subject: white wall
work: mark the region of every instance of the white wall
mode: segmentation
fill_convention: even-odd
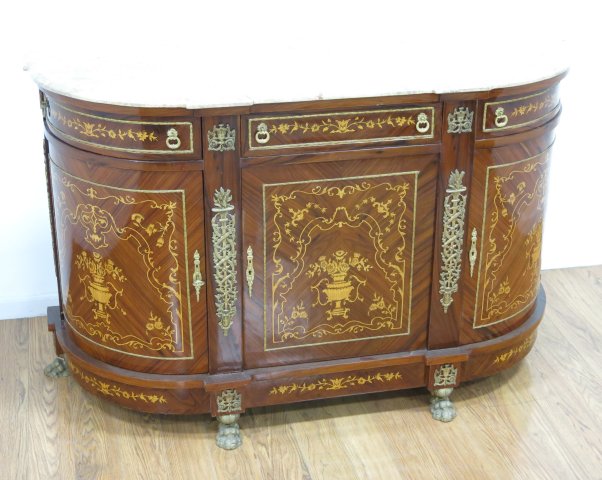
[[[101,2],[33,1],[22,0],[8,7],[4,3],[0,27],[0,139],[2,143],[0,165],[0,197],[2,213],[0,232],[0,318],[13,318],[44,314],[46,306],[58,303],[52,258],[42,153],[42,125],[35,85],[21,69],[26,52],[34,48],[67,49],[77,46],[79,52],[88,50],[91,55],[110,52],[122,56],[152,55],[153,41],[169,41],[168,35],[158,33],[177,23],[179,31],[198,29],[195,48],[198,56],[229,55],[219,51],[219,35],[247,29],[245,41],[251,54],[256,54],[260,45],[253,41],[253,28],[265,31],[276,24],[280,32],[280,41],[301,42],[306,38],[314,45],[325,45],[336,54],[336,48],[352,48],[357,41],[377,41],[380,28],[398,28],[402,36],[409,30],[430,34],[438,28],[449,33],[449,40],[441,45],[450,54],[470,55],[473,41],[502,43],[507,36],[522,35],[537,29],[542,32],[541,47],[544,51],[547,36],[561,36],[570,39],[573,51],[571,72],[562,85],[563,115],[554,149],[543,253],[543,268],[558,268],[602,263],[600,197],[602,189],[602,160],[597,138],[602,116],[599,95],[602,37],[591,2],[510,1],[489,3],[481,1],[441,3],[445,13],[436,19],[427,16],[438,10],[437,2],[428,2],[426,13],[401,2],[358,2],[365,10],[359,15],[352,15],[352,2],[307,1],[290,3],[289,11],[284,11],[286,2],[224,2],[197,2],[212,12],[196,10],[194,14],[183,14],[185,2],[130,2],[109,0]],[[328,39],[328,24],[333,21],[348,22],[347,38]],[[409,44],[420,39],[408,34]],[[269,45],[265,45],[264,55],[269,55]],[[150,26],[147,31],[139,28],[145,24]],[[207,39],[211,46],[202,46]],[[136,37],[149,39],[139,42]]]

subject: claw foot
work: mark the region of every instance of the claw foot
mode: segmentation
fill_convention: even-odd
[[[454,388],[445,388],[443,389],[438,389],[433,391],[433,396],[431,400],[431,411],[433,419],[444,422],[451,422],[456,416],[456,411],[454,406],[449,398]]]
[[[64,358],[59,356],[57,356],[51,363],[44,368],[44,374],[48,377],[54,378],[63,377],[69,376],[69,372]]]
[[[240,416],[239,414],[231,414],[217,417],[219,430],[216,439],[217,446],[223,449],[230,450],[238,448],[242,443],[240,432],[240,428],[237,422]]]

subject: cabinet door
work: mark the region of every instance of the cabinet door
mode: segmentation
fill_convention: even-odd
[[[244,297],[245,368],[414,350],[425,346],[429,298],[437,164],[438,157],[434,155],[392,158],[365,158],[345,161],[249,167],[243,171],[243,249],[249,267]]]
[[[463,344],[486,339],[501,335],[515,328],[527,318],[536,300],[540,284],[541,245],[549,155],[545,142],[551,142],[549,135],[541,140],[524,142],[491,149],[480,148],[475,151],[465,258],[463,273],[465,287],[463,308],[465,321],[461,331],[461,340]]]
[[[193,280],[205,277],[203,221],[203,174],[198,166],[174,167],[167,163],[143,163],[112,159],[80,151],[49,138],[50,147],[49,160],[61,288],[62,308],[69,333],[76,343],[95,358],[127,369],[161,373],[185,373],[207,371],[206,299],[204,286]]]

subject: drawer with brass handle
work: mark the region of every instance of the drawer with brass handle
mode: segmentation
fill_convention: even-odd
[[[535,93],[492,101],[482,101],[482,136],[488,136],[497,132],[507,134],[515,130],[538,126],[554,116],[560,108],[560,102],[557,86]]]
[[[354,145],[422,143],[433,143],[439,140],[439,126],[436,120],[439,116],[439,106],[435,104],[428,105],[380,110],[359,110],[341,112],[310,114],[269,116],[247,116],[243,122],[247,129],[244,150],[248,156],[273,154],[277,151],[291,152],[291,150],[304,151],[311,149],[334,149]]]
[[[54,99],[44,95],[42,99],[42,107],[47,126],[52,133],[67,143],[84,150],[126,158],[139,158],[141,153],[159,159],[186,159],[201,157],[199,126],[192,118],[172,117],[143,117],[133,111],[132,115],[122,116],[100,112],[89,112],[58,102]]]

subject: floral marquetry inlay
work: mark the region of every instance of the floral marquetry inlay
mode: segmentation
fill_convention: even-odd
[[[552,107],[557,103],[549,94],[545,98],[539,101],[534,101],[522,104],[514,108],[510,114],[511,117],[518,117],[527,115],[532,113],[536,113],[544,110],[548,110]]]
[[[142,402],[152,404],[166,404],[168,403],[163,395],[151,394],[140,392],[136,392],[125,390],[116,385],[100,380],[94,376],[86,374],[73,363],[69,361],[69,369],[85,383],[100,393],[106,396],[120,398],[133,401],[131,402]]]
[[[303,122],[295,120],[290,122],[271,123],[268,128],[270,133],[279,133],[283,135],[315,133],[340,134],[352,133],[366,129],[382,129],[387,126],[392,127],[401,127],[411,125],[415,125],[416,121],[413,116],[399,116],[389,115],[372,119],[368,119],[358,116],[340,119],[332,118],[327,118],[323,119],[318,122]]]
[[[536,335],[533,333],[519,344],[519,345],[497,355],[493,363],[494,364],[502,364],[507,362],[511,359],[521,355],[522,354],[527,352],[531,348],[535,341]]]
[[[79,280],[85,287],[84,299],[91,302],[96,306],[92,309],[94,313],[94,319],[100,319],[105,322],[109,323],[110,317],[109,311],[118,308],[118,297],[123,294],[123,289],[119,289],[119,285],[127,280],[121,269],[114,264],[111,260],[104,260],[102,256],[98,253],[94,251],[90,256],[85,250],[76,255],[75,264],[80,272]],[[120,308],[119,310],[122,314],[126,314],[124,310]]]
[[[415,206],[416,172],[407,172],[348,179],[319,180],[308,182],[266,185],[264,190],[266,261],[265,289],[268,296],[264,311],[267,319],[266,350],[289,346],[344,341],[385,335],[403,335],[409,333],[411,305],[410,299]],[[340,239],[354,237],[361,239],[352,244],[341,243]]]
[[[132,128],[114,129],[101,122],[93,121],[86,121],[76,115],[65,115],[62,111],[52,110],[50,114],[52,119],[60,122],[63,126],[84,137],[93,138],[108,138],[121,141],[152,142],[157,142],[159,138],[156,131]]]
[[[478,276],[474,327],[481,327],[509,319],[523,311],[533,303],[539,289],[539,276],[541,260],[541,246],[545,200],[545,190],[547,179],[547,160],[548,152],[544,152],[540,155],[507,165],[491,166],[487,168],[486,190],[483,213],[482,241],[480,267]],[[518,275],[513,273],[512,263],[518,261],[517,254],[524,266]]]
[[[352,303],[359,299],[364,301],[359,292],[360,286],[365,285],[367,281],[357,275],[362,271],[368,271],[372,268],[367,259],[356,253],[352,255],[343,250],[338,250],[332,254],[331,259],[324,256],[319,257],[318,261],[310,264],[306,274],[311,278],[317,277],[319,280],[311,286],[311,290],[316,293],[316,300],[313,306],[319,305],[332,307],[326,311],[328,321],[337,316],[345,318],[349,318],[349,308],[344,307],[347,302]],[[319,277],[326,274],[327,278]]]
[[[48,127],[52,132],[68,142],[74,142],[81,147],[93,146],[98,148],[131,153],[150,153],[160,155],[172,155],[193,152],[193,124],[188,121],[149,121],[143,116],[111,116],[103,112],[87,113],[75,110],[44,96],[42,105]]]
[[[377,373],[373,375],[350,375],[345,377],[327,378],[323,378],[311,383],[305,383],[299,384],[295,383],[282,385],[273,387],[270,391],[270,395],[284,395],[294,393],[305,393],[324,390],[331,391],[348,389],[353,387],[379,383],[389,383],[397,380],[402,381],[402,374],[398,372],[389,372],[387,373]]]
[[[176,223],[183,226],[183,190],[152,192],[129,190],[94,184],[72,176],[53,167],[53,176],[58,246],[62,259],[72,258],[72,263],[61,265],[64,305],[67,321],[73,330],[85,338],[103,347],[131,355],[156,358],[185,353],[187,349],[184,333],[184,300],[181,281],[183,270],[180,264],[185,258],[181,234],[177,232]],[[145,308],[132,308],[132,299],[143,296]]]
[[[336,145],[361,143],[390,142],[405,140],[434,138],[435,132],[436,109],[432,105],[419,107],[403,108],[383,110],[371,110],[271,117],[257,117],[248,119],[249,145],[250,149],[262,149]]]
[[[484,102],[483,125],[483,132],[489,132],[518,128],[546,118],[553,114],[555,110],[559,105],[559,97],[557,88],[552,88],[541,92],[521,97],[489,102]]]

